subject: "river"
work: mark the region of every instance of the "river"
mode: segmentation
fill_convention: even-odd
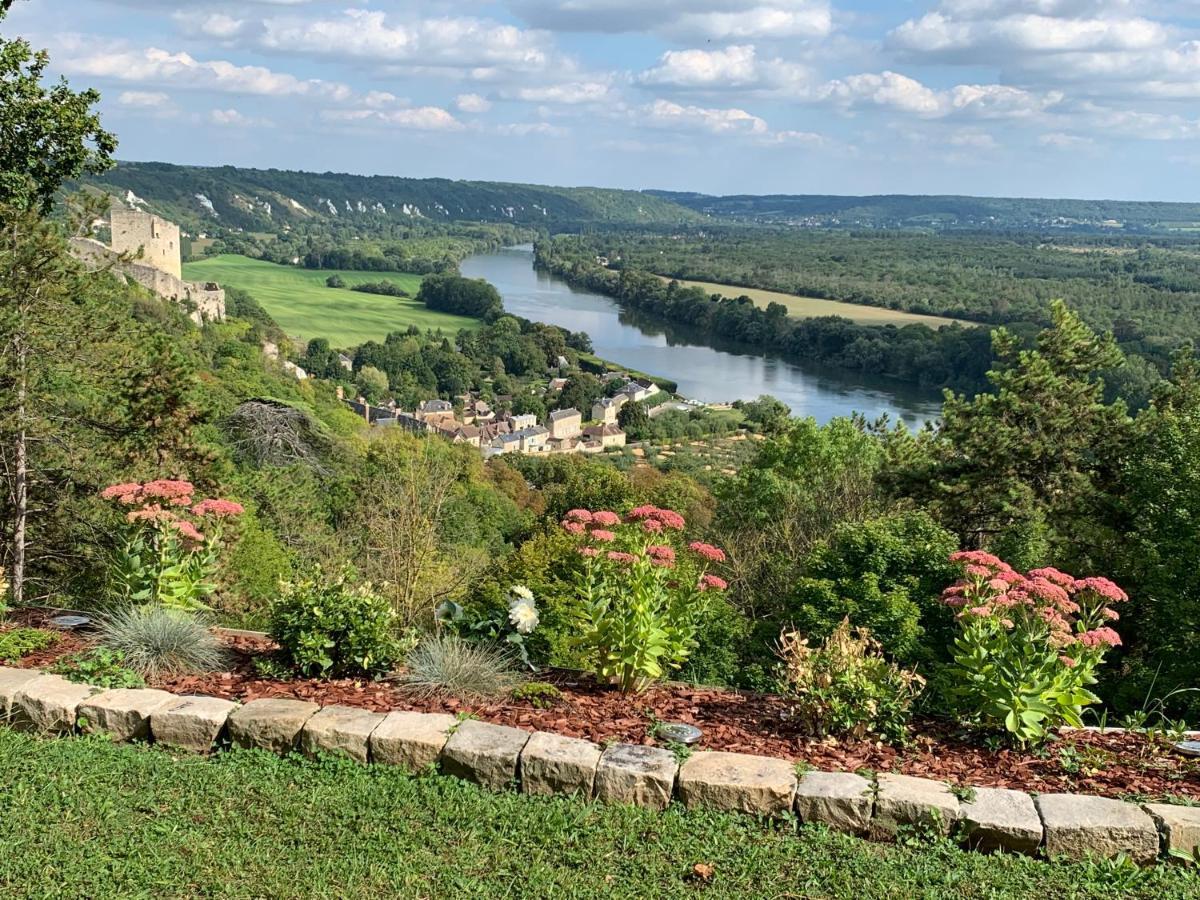
[[[825,368],[804,367],[752,349],[713,339],[708,335],[624,309],[609,297],[574,288],[560,279],[533,268],[532,246],[525,245],[468,257],[460,266],[463,276],[486,279],[498,289],[507,311],[526,318],[589,334],[596,354],[601,358],[677,382],[681,395],[707,402],[750,400],[769,393],[788,405],[795,416],[812,416],[820,423],[858,411],[872,420],[885,413],[916,426],[940,413],[939,395],[887,380]]]

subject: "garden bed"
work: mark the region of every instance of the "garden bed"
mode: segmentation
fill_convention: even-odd
[[[544,710],[523,701],[464,702],[453,699],[423,699],[388,681],[296,679],[277,680],[260,677],[252,660],[275,649],[268,639],[245,635],[225,635],[230,654],[230,671],[160,679],[150,685],[178,693],[203,694],[241,701],[273,697],[299,698],[326,705],[341,704],[379,711],[408,710],[469,714],[485,721],[604,742],[652,743],[655,722],[687,722],[704,730],[701,748],[788,758],[817,769],[836,771],[892,771],[965,785],[1007,787],[1036,793],[1077,792],[1142,800],[1166,798],[1200,803],[1200,761],[1175,754],[1165,740],[1138,733],[1081,731],[1062,735],[1041,751],[990,750],[958,733],[947,722],[917,718],[909,746],[897,747],[866,740],[840,739],[815,740],[801,733],[787,721],[785,700],[770,695],[668,683],[629,698],[571,672],[553,671],[537,676],[560,689],[563,697]],[[53,647],[28,655],[14,665],[41,668],[88,645],[83,636],[67,632]],[[13,624],[44,626],[46,614],[30,611],[13,616]]]

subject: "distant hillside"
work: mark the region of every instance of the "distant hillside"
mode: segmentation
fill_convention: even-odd
[[[661,197],[634,191],[583,187],[565,188],[495,182],[464,181],[217,167],[213,168],[154,163],[124,162],[106,174],[90,179],[89,183],[173,219],[192,232],[213,230],[218,226],[254,231],[278,232],[285,225],[319,218],[352,224],[392,222],[506,222],[521,225],[560,228],[586,224],[657,225],[702,221],[703,215]]]
[[[729,219],[826,227],[894,227],[1034,229],[1057,228],[1103,232],[1122,231],[1200,231],[1200,203],[1051,199],[994,198],[962,196],[890,195],[864,196],[806,195],[742,195],[714,196],[687,192],[647,191],[652,195],[709,215]]]

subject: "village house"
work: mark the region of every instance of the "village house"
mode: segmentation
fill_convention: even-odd
[[[536,426],[538,424],[537,415],[529,414],[509,415],[506,420],[513,431],[515,431]]]
[[[630,380],[621,390],[621,393],[625,395],[630,400],[636,402],[644,400],[660,392],[659,386],[647,379]]]
[[[568,382],[568,379],[563,377],[556,377],[549,380],[547,388],[548,392],[560,392],[565,388]]]
[[[591,425],[583,429],[583,435],[588,444],[597,443],[601,449],[625,446],[626,442],[626,433],[615,424]]]
[[[591,412],[591,420],[605,424],[611,424],[616,423],[620,408],[629,400],[628,395],[621,393],[611,397],[604,397],[598,400],[593,404]]]
[[[539,424],[513,433],[520,438],[520,452],[527,453],[545,452],[548,448],[547,441],[550,436],[548,429]]]
[[[552,411],[549,416],[549,429],[550,437],[554,439],[560,439],[578,437],[582,430],[582,415],[579,410],[571,408]]]
[[[418,406],[414,414],[416,418],[423,420],[444,418],[448,414],[453,418],[453,405],[448,401],[440,399],[424,400]]]

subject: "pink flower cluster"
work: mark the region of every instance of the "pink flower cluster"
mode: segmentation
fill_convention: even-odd
[[[630,510],[626,517],[626,521],[656,522],[659,528],[647,528],[646,530],[660,531],[664,528],[674,530],[683,530],[685,526],[685,520],[680,514],[671,510],[659,508],[652,505],[643,505]]]
[[[1120,646],[1121,640],[1117,632],[1102,623],[1117,620],[1119,615],[1109,604],[1128,601],[1127,594],[1107,578],[1093,577],[1078,579],[1053,567],[1036,568],[1022,574],[994,555],[981,551],[961,551],[951,555],[950,560],[962,567],[964,577],[944,590],[942,598],[946,605],[959,609],[959,619],[992,620],[1008,630],[1020,625],[1032,638],[1043,638],[1051,647],[1077,649],[1059,656],[1063,666],[1074,667],[1083,651]]]
[[[727,557],[724,551],[719,548],[707,543],[697,541],[689,544],[689,549],[706,559],[713,562],[725,562]]]
[[[244,513],[244,506],[233,501],[217,498],[201,500],[193,504],[194,485],[188,481],[162,479],[143,483],[123,483],[111,485],[100,492],[101,499],[114,500],[123,505],[139,507],[126,513],[126,521],[132,524],[143,523],[170,529],[186,542],[200,545],[206,540],[205,535],[192,522],[173,511],[170,507],[181,508],[196,517],[219,519],[235,517]]]

